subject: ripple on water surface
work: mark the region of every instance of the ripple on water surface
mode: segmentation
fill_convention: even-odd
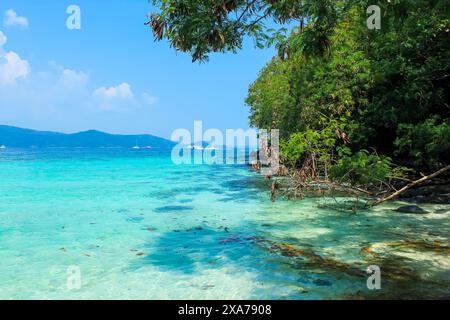
[[[145,154],[132,153],[127,150],[94,150],[87,151],[53,150],[15,151],[11,150],[0,155],[0,298],[40,299],[57,298],[219,299],[299,299],[374,298],[449,297],[450,274],[449,243],[450,211],[447,205],[423,205],[429,214],[411,215],[394,212],[400,203],[392,203],[354,214],[325,199],[309,199],[301,201],[270,201],[266,181],[243,166],[174,166],[167,155],[151,151]],[[375,292],[366,289],[368,265],[379,265],[382,271],[382,290]],[[78,266],[81,272],[81,289],[72,291],[67,288],[67,271],[69,266]]]

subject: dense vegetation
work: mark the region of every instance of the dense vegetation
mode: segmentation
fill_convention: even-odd
[[[157,40],[167,38],[175,49],[191,53],[194,60],[206,61],[211,52],[235,51],[241,47],[243,36],[254,37],[257,46],[276,46],[278,53],[261,72],[258,78],[250,87],[246,102],[250,108],[250,124],[263,129],[276,128],[280,129],[282,159],[290,168],[300,168],[306,177],[325,177],[357,185],[381,181],[393,176],[399,176],[406,171],[405,166],[417,171],[431,171],[450,162],[450,107],[449,103],[450,59],[450,2],[446,0],[388,0],[384,1],[348,0],[171,0],[154,1],[161,10],[151,15],[149,20]],[[381,30],[370,30],[367,26],[367,6],[378,4],[381,9]],[[274,29],[272,20],[280,27]],[[291,26],[289,33],[286,26]]]

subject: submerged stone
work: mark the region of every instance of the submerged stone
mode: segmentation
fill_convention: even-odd
[[[332,286],[332,284],[329,280],[321,279],[316,279],[312,282],[316,285],[319,286]]]
[[[157,228],[150,226],[144,226],[140,228],[142,229],[140,230],[150,231],[148,232],[156,231],[157,229]]]
[[[263,227],[273,227],[273,224],[265,223],[260,225]]]
[[[308,289],[307,291],[306,289],[302,287],[298,287],[299,292],[303,294],[304,294],[308,293]]]
[[[186,211],[191,210],[194,208],[191,206],[184,206],[172,205],[170,206],[166,206],[155,208],[154,211],[160,213],[169,212]]]
[[[203,285],[201,289],[204,290],[206,290],[211,289],[215,287],[215,285]]]
[[[396,211],[396,212],[412,214],[425,214],[430,213],[416,205],[404,205],[406,206],[402,206],[394,210]]]

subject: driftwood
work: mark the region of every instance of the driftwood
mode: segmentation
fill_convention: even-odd
[[[434,173],[427,176],[425,176],[417,180],[410,183],[401,189],[386,197],[378,200],[372,203],[371,206],[375,206],[385,202],[393,199],[397,197],[401,194],[410,189],[426,181],[436,177],[437,176],[449,170],[450,170],[450,165],[445,166],[447,167],[442,168]]]

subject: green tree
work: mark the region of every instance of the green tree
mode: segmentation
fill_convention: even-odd
[[[305,29],[309,39],[306,49],[313,53],[323,53],[329,45],[329,37],[334,26],[350,1],[319,0],[181,0],[151,0],[159,10],[150,14],[148,23],[152,28],[156,40],[167,39],[176,50],[190,53],[194,61],[203,61],[208,59],[208,55],[212,52],[235,52],[242,47],[243,38],[247,36],[252,37],[259,48],[269,44],[273,44],[275,39],[280,44],[284,39],[283,34],[287,31],[284,25],[291,23],[297,23],[300,27]],[[272,28],[274,22],[279,28]]]
[[[446,0],[401,0],[381,1],[353,0],[152,0],[159,10],[149,16],[149,23],[157,40],[167,39],[176,50],[190,53],[194,61],[206,61],[212,52],[235,52],[241,48],[244,37],[252,37],[258,47],[275,46],[278,54],[270,61],[250,87],[246,102],[250,109],[250,125],[264,129],[279,128],[284,147],[284,158],[292,165],[299,166],[310,157],[301,156],[324,148],[317,142],[305,147],[304,142],[321,136],[337,119],[346,126],[334,132],[337,143],[327,147],[329,164],[344,166],[370,155],[361,150],[375,150],[381,157],[392,158],[393,162],[429,169],[450,162],[449,140],[450,124],[449,88],[450,74],[450,2]],[[379,4],[382,13],[381,30],[368,30],[366,23],[368,5]],[[339,156],[337,150],[343,142],[351,153]],[[345,155],[345,163],[339,162]]]

